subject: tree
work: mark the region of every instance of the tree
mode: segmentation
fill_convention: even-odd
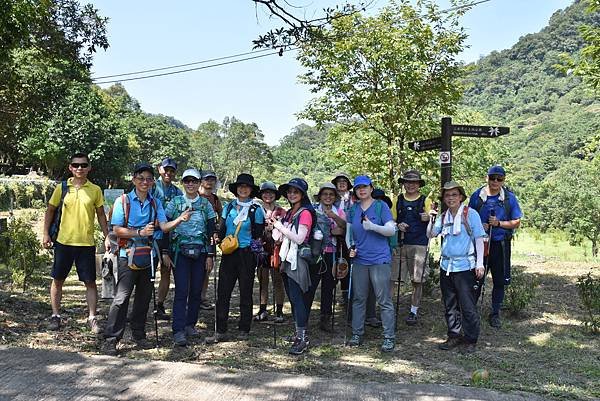
[[[440,14],[437,6],[430,0],[418,1],[415,8],[406,0],[386,6],[376,17],[366,17],[357,13],[333,20],[330,28],[324,34],[325,40],[310,41],[302,45],[299,60],[309,71],[300,77],[302,82],[310,86],[312,92],[321,95],[311,101],[301,116],[313,120],[319,125],[335,121],[352,133],[360,131],[367,135],[377,135],[381,139],[372,139],[375,144],[380,142],[380,149],[385,155],[385,185],[397,192],[396,173],[406,167],[406,143],[411,140],[428,138],[434,135],[440,115],[453,113],[461,95],[460,79],[462,72],[461,64],[454,58],[462,50],[466,34],[458,25],[457,14]]]

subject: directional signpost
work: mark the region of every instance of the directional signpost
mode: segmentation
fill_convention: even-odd
[[[407,146],[414,151],[439,150],[440,154],[439,158],[441,169],[441,185],[451,180],[452,154],[452,136],[458,136],[480,138],[496,138],[496,137],[509,134],[510,130],[509,127],[491,126],[453,125],[450,117],[444,117],[441,123],[442,128],[441,137],[434,138],[411,142]]]

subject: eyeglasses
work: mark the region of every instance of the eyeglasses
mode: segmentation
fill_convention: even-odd
[[[504,176],[492,175],[493,176],[489,176],[489,180],[492,181],[502,182],[506,179],[505,178]]]
[[[154,177],[143,177],[139,176],[134,178],[140,182],[147,182],[149,183],[154,182]]]
[[[198,184],[200,180],[196,179],[190,178],[192,179],[184,179],[182,180],[184,184]]]
[[[80,168],[80,167],[84,169],[89,167],[89,163],[76,163],[72,162],[74,163],[70,163],[71,167],[73,167],[75,169]]]

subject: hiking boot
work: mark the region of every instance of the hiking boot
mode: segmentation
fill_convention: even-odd
[[[284,318],[283,314],[277,314],[274,319],[274,323],[280,324],[285,322],[285,318]]]
[[[205,339],[206,343],[212,344],[213,343],[225,342],[229,341],[229,338],[226,333],[223,333],[215,332],[213,336],[206,337]]]
[[[413,326],[417,324],[418,320],[418,317],[416,313],[410,312],[406,319],[405,318],[405,323],[409,326]]]
[[[253,320],[256,321],[267,321],[268,319],[268,314],[266,310],[262,310],[264,311],[259,311],[259,313],[258,314],[254,316]]]
[[[58,316],[52,316],[49,321],[48,326],[48,330],[55,331],[59,330],[61,326],[61,318]]]
[[[475,352],[476,352],[476,344],[474,343],[463,343],[459,350],[459,353],[465,355],[471,354]]]
[[[198,330],[193,326],[186,326],[185,329],[185,335],[188,337],[198,337],[200,334]]]
[[[323,331],[328,333],[332,332],[332,325],[331,327],[332,320],[332,316],[330,315],[321,315],[320,320],[319,329]]]
[[[171,319],[171,317],[168,313],[167,315],[165,308],[163,304],[157,304],[156,309],[156,319],[159,320],[167,320],[167,321]]]
[[[110,337],[112,338],[107,338],[103,343],[100,350],[102,354],[113,356],[116,356],[118,353],[116,346],[117,344],[117,339],[114,337]]]
[[[353,334],[350,339],[347,343],[346,345],[352,347],[357,347],[363,344],[363,337],[357,334]]]
[[[302,335],[301,337],[297,337],[296,339],[289,350],[289,354],[296,355],[300,355],[307,351],[309,346],[309,342],[308,337],[307,335]]]
[[[209,301],[207,300],[203,300],[200,305],[200,309],[205,310],[213,310],[214,308],[213,304]]]
[[[384,340],[381,347],[381,352],[387,353],[392,352],[394,351],[395,347],[395,339],[391,338],[384,338]]]
[[[243,331],[239,331],[237,338],[241,341],[245,341],[249,340],[249,332]]]
[[[378,328],[382,327],[382,321],[375,317],[373,317],[365,320],[365,325],[370,326],[368,327]]]
[[[187,346],[187,340],[186,336],[185,331],[179,331],[175,333],[174,333],[173,337],[174,343],[175,345],[183,347]]]
[[[500,329],[502,326],[500,318],[498,314],[490,314],[488,317],[488,321],[490,326],[494,328]]]
[[[102,330],[99,325],[98,321],[96,317],[92,317],[94,318],[88,319],[87,323],[89,328],[91,332],[95,334],[99,334],[102,333]]]
[[[463,343],[463,341],[462,337],[448,337],[445,342],[442,343],[437,346],[441,350],[451,350],[457,347]]]
[[[284,341],[291,343],[294,343],[296,341],[297,337],[297,333],[295,331],[294,333],[288,336],[284,337]]]

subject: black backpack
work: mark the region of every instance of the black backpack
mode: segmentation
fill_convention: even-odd
[[[397,222],[402,222],[405,215],[406,215],[407,209],[405,203],[405,199],[403,195],[404,194],[400,194],[396,206],[397,218]],[[415,200],[418,201],[417,206],[417,213],[423,213],[425,209],[425,205],[426,197],[425,195],[421,195]]]

